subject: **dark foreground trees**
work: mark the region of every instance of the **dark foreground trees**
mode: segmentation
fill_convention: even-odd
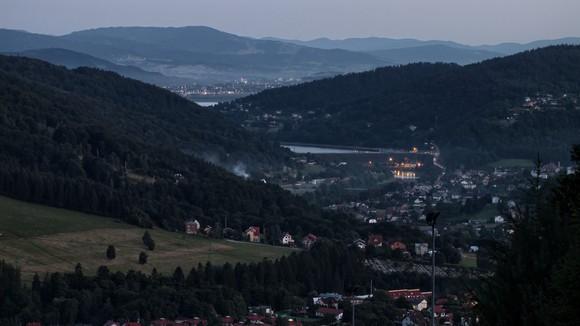
[[[247,315],[247,306],[265,304],[277,309],[291,308],[313,292],[352,291],[356,293],[365,293],[369,276],[364,268],[362,253],[334,243],[325,242],[308,251],[293,254],[273,261],[265,260],[258,263],[217,266],[207,263],[185,272],[180,268],[170,275],[161,275],[154,270],[150,275],[132,271],[126,273],[112,272],[106,267],[100,267],[95,276],[89,276],[78,266],[74,273],[58,273],[36,276],[31,287],[23,286],[18,269],[0,261],[0,325],[10,325],[8,321],[25,322],[39,320],[46,324],[62,324],[83,323],[101,325],[108,319],[136,319],[175,318],[181,316],[197,316],[208,319],[213,326],[217,323],[216,314],[233,316],[237,318]]]
[[[578,168],[575,174],[563,177],[555,184],[536,184],[528,199],[529,204],[521,209],[521,213],[513,222],[514,232],[510,243],[499,244],[496,253],[497,268],[493,277],[486,281],[478,294],[479,303],[478,309],[486,325],[578,325],[580,321],[576,306],[580,297],[580,172]],[[575,146],[573,153],[573,161],[580,164],[580,146]]]

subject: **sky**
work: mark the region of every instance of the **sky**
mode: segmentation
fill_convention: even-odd
[[[111,26],[208,26],[239,35],[258,37],[270,36],[306,40],[320,37],[339,38],[377,36],[397,38],[407,38],[451,40],[468,44],[489,44],[509,41],[522,42],[571,36],[580,36],[580,0],[574,0],[0,0],[0,28],[20,29],[38,33],[59,35],[82,29]]]

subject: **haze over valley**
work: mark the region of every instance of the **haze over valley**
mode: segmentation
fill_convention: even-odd
[[[191,26],[174,28],[136,27],[112,27],[78,31],[60,36],[30,33],[24,31],[0,29],[0,52],[35,58],[71,68],[86,66],[113,71],[125,76],[171,89],[185,96],[204,102],[225,101],[245,96],[266,89],[300,83],[346,73],[359,72],[385,66],[391,66],[419,62],[469,64],[549,45],[566,44],[580,44],[580,38],[573,37],[527,43],[503,43],[495,45],[470,46],[450,41],[423,41],[415,39],[398,39],[375,37],[334,40],[323,38],[306,41],[289,40],[278,38],[259,38],[244,37],[203,26]]]

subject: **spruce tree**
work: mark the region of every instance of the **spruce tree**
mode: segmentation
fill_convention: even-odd
[[[155,248],[155,242],[148,231],[145,231],[145,232],[142,238],[144,245],[149,249],[147,250],[153,251]]]
[[[138,260],[139,264],[143,265],[146,264],[147,264],[148,256],[145,252],[141,252],[139,255]]]
[[[114,246],[110,245],[107,248],[106,253],[106,257],[110,260],[112,260],[116,258],[116,250]]]

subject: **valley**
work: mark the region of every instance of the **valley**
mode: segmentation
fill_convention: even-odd
[[[531,42],[470,45],[449,41],[377,37],[323,38],[309,40],[241,36],[205,26],[166,27],[122,26],[80,29],[57,36],[0,28],[0,305],[0,325],[211,326],[256,325],[270,326],[375,325],[425,326],[429,322],[445,325],[536,325],[539,318],[559,319],[561,310],[569,314],[578,292],[578,203],[580,144],[580,38],[555,38]]]

